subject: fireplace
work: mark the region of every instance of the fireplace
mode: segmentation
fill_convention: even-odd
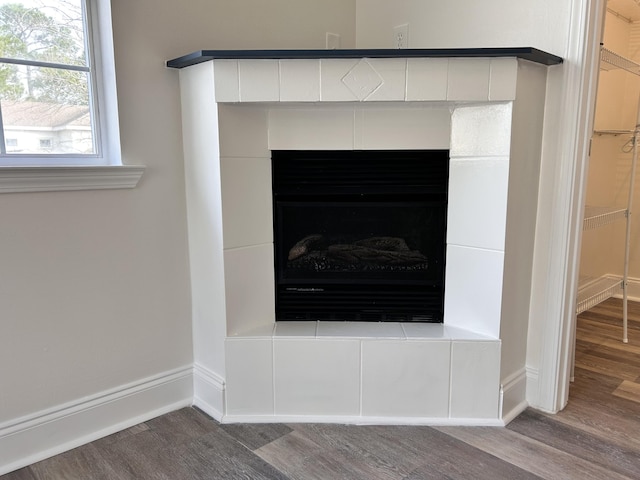
[[[199,52],[194,63],[180,71],[194,323],[194,403],[225,422],[321,422],[498,425],[526,408],[527,373],[525,365],[533,251],[547,68],[534,59],[468,57],[488,52],[457,51],[462,57],[441,58],[442,52],[393,51],[377,52],[314,52],[315,57],[297,58],[301,52],[250,52],[237,59],[238,53]],[[289,244],[275,248],[274,215],[279,214],[272,188],[272,151],[318,151],[319,149],[365,155],[380,152],[448,150],[448,169],[444,303],[442,323],[415,321],[276,321],[274,265],[288,259],[291,249],[308,236],[322,234],[317,224],[290,234]],[[399,238],[413,251],[409,233],[391,227],[337,240],[338,245],[386,237]],[[290,202],[309,199],[312,187],[307,183]],[[298,213],[293,225],[305,223],[309,215]],[[290,270],[281,276],[293,282],[296,273]],[[351,281],[363,272],[332,272],[351,276]],[[422,251],[430,268],[432,253]],[[334,194],[335,202],[341,202],[346,194]],[[369,291],[377,283],[369,277]]]
[[[273,151],[272,156],[275,276],[276,288],[276,320],[298,320],[442,322],[444,302],[444,274],[446,207],[449,156],[447,150],[423,151]]]

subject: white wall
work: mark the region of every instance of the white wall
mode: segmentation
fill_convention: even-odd
[[[354,46],[355,1],[282,0],[265,2],[258,0],[135,0],[112,0],[115,50],[123,162],[148,166],[138,188],[131,190],[6,194],[0,201],[0,425],[10,423],[21,417],[190,364],[193,360],[185,198],[178,71],[165,68],[166,60],[203,48],[325,48],[325,31],[341,34],[343,46]]]
[[[535,47],[562,56],[566,47],[570,0],[548,0],[526,1],[500,0],[477,1],[459,0],[357,0],[357,19],[356,28],[358,48],[392,48],[394,26],[409,23],[409,48],[531,47]]]

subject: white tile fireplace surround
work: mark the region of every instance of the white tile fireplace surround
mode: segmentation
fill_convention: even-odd
[[[192,281],[195,366],[195,404],[224,422],[308,422],[503,425],[525,408],[525,359],[531,270],[547,66],[516,58],[397,58],[215,59],[183,68],[180,73]],[[450,162],[444,324],[315,322],[274,322],[274,271],[270,163],[271,150],[381,150],[450,149]]]

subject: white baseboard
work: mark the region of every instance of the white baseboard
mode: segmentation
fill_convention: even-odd
[[[640,302],[640,278],[628,277],[627,282],[627,297],[629,301]],[[621,282],[623,277],[614,275],[605,275],[608,277],[618,278]],[[616,294],[615,297],[618,298],[622,298],[622,294]]]
[[[169,412],[192,404],[193,392],[193,368],[188,366],[143,379],[88,397],[0,424],[0,475],[4,474],[87,443]]]
[[[537,368],[525,367],[526,381],[526,400],[528,405],[534,408],[539,408],[539,372]]]
[[[502,420],[494,418],[452,418],[410,417],[385,417],[363,416],[299,415],[226,415],[222,418],[221,423],[229,424],[238,423],[324,423],[348,425],[397,425],[420,426],[504,426]]]
[[[193,405],[199,408],[216,420],[221,421],[223,417],[225,409],[225,383],[223,378],[211,370],[197,363],[193,367],[194,394],[193,401]]]
[[[500,417],[506,425],[526,409],[528,405],[526,397],[527,387],[527,373],[524,367],[504,379],[501,386],[500,393]]]

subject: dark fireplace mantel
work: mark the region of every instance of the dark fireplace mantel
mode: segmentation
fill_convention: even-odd
[[[510,47],[506,48],[455,48],[433,49],[339,49],[333,50],[323,49],[301,50],[201,50],[167,61],[167,67],[179,69],[211,60],[220,59],[321,59],[358,58],[481,58],[514,57],[549,66],[562,63],[563,59],[557,56],[532,47]]]

